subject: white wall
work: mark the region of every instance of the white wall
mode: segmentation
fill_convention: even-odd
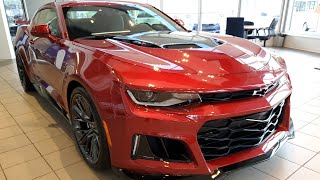
[[[0,3],[0,61],[3,60],[14,59],[15,57],[15,55],[12,43],[8,25],[5,12],[4,5],[3,1],[1,0]]]
[[[301,50],[313,52],[320,53],[320,38],[308,37],[296,36],[288,35],[285,39],[284,47],[289,48]]]

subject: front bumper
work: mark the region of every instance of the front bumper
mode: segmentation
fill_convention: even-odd
[[[293,121],[291,120],[290,119],[290,124],[289,131],[286,133],[284,133],[281,135],[282,137],[277,138],[277,142],[276,140],[274,144],[265,154],[237,163],[219,168],[218,169],[219,171],[224,173],[227,172],[232,171],[232,170],[248,166],[249,165],[255,164],[269,159],[276,153],[287,140],[292,139],[295,137]]]
[[[291,88],[287,86],[282,86],[264,97],[215,104],[194,106],[186,108],[176,109],[173,111],[169,109],[162,109],[143,107],[135,105],[123,91],[119,99],[113,104],[122,104],[124,107],[119,106],[114,112],[115,115],[112,120],[106,121],[111,143],[109,143],[112,165],[117,168],[138,174],[158,174],[176,176],[185,176],[204,175],[209,176],[218,171],[224,172],[245,164],[259,161],[271,157],[275,152],[288,138],[292,137],[293,132],[290,123],[290,100]],[[210,161],[205,160],[202,153],[197,140],[197,133],[204,123],[217,119],[222,119],[230,117],[235,117],[269,110],[277,105],[286,99],[285,111],[283,119],[276,131],[261,144],[259,146],[215,159]],[[139,134],[144,135],[178,140],[184,142],[187,150],[191,156],[192,161],[187,163],[164,161],[165,160],[132,159],[132,140],[134,136]]]
[[[237,163],[215,169],[212,174],[208,175],[199,175],[193,176],[193,178],[204,179],[217,179],[225,176],[231,171],[237,169],[243,168],[247,166],[262,162],[263,161],[270,159],[287,141],[287,140],[295,138],[294,125],[292,120],[290,120],[290,124],[289,131],[285,133],[279,133],[280,137],[275,138],[266,143],[270,145],[273,144],[266,153],[263,154],[250,159],[245,160]],[[132,178],[137,179],[153,179],[157,178],[162,179],[163,175],[145,175],[137,174],[127,171],[122,171],[123,173]],[[170,177],[166,175],[166,179],[170,179]],[[176,177],[172,177],[173,180]]]

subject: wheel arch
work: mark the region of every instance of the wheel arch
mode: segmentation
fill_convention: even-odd
[[[65,101],[66,109],[70,114],[70,101],[71,95],[74,89],[78,87],[82,87],[89,95],[93,102],[99,114],[101,113],[101,111],[97,103],[96,98],[94,95],[94,93],[90,87],[86,84],[87,83],[80,78],[82,77],[79,77],[75,74],[71,76],[65,85],[64,91],[65,93]]]
[[[69,107],[69,102],[71,94],[75,88],[80,87],[84,88],[85,89],[82,84],[75,80],[71,80],[73,81],[70,81],[67,87],[67,95],[68,105]]]
[[[24,67],[29,78],[32,83],[35,83],[36,81],[33,75],[32,71],[33,71],[28,59],[28,55],[24,46],[18,46],[20,47],[14,46],[15,51],[16,59],[20,57],[21,59]],[[18,55],[19,57],[17,57]]]
[[[28,62],[27,58],[27,54],[25,48],[23,46],[17,47],[16,46],[14,47],[16,54],[18,54],[22,60],[23,63],[26,68],[26,65],[28,65],[27,60]]]
[[[85,88],[85,86],[77,80],[72,80],[68,83],[66,93],[66,103],[68,111],[70,112],[70,101],[71,95],[74,89],[78,87],[82,87],[83,88],[90,94],[92,93],[88,92],[87,88]]]
[[[69,100],[73,97],[71,97],[72,93],[76,88],[80,87],[84,89],[91,99],[91,101],[95,107],[95,111],[96,110],[98,114],[96,115],[100,117],[101,126],[103,133],[104,131],[104,136],[102,137],[106,138],[106,147],[109,153],[107,159],[108,157],[108,162],[112,163],[111,162],[110,158],[111,154],[111,140],[108,128],[105,125],[104,119],[101,117],[101,113],[100,108],[97,104],[96,98],[93,94],[92,90],[88,88],[89,87],[84,83],[86,82],[79,82],[82,80],[71,79],[67,85],[66,92],[67,90],[66,95],[69,113],[72,113],[70,112],[71,107],[70,109],[71,103],[70,105],[71,100]],[[71,118],[71,114],[70,117],[70,122],[72,121]],[[110,166],[108,163],[107,166]],[[85,87],[87,86],[87,88]]]

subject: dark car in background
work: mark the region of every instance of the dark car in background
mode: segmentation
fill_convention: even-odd
[[[202,31],[206,32],[219,33],[220,33],[220,24],[218,23],[214,24],[202,24]],[[197,31],[198,29],[198,24],[194,24],[193,29],[191,30]]]

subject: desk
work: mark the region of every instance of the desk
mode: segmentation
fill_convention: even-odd
[[[248,30],[247,31],[249,30],[253,30],[258,29],[260,28],[256,26],[246,25],[244,26],[244,30]]]
[[[244,28],[244,37],[246,40],[248,36],[248,32],[250,31],[253,31],[260,28],[260,27],[249,25],[245,25]]]

